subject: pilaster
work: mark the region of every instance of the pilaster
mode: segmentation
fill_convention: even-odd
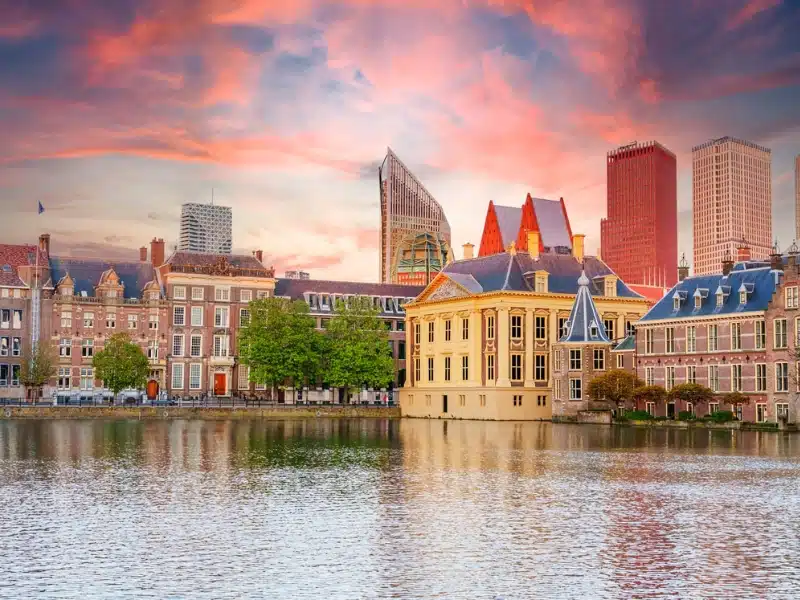
[[[480,386],[482,382],[482,376],[483,362],[482,357],[483,331],[482,312],[476,309],[471,311],[470,316],[470,335],[469,350],[470,376],[469,380],[472,385]]]
[[[524,367],[524,386],[527,388],[534,386],[534,309],[527,309],[525,316],[525,327],[524,334],[525,344]]]
[[[509,352],[510,332],[509,309],[506,307],[499,307],[496,326],[497,330],[497,387],[510,387],[510,375]]]

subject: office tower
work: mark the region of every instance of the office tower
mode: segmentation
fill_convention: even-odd
[[[736,257],[738,245],[745,241],[749,247],[752,259],[763,259],[769,256],[772,246],[771,151],[754,143],[725,136],[694,147],[692,153],[694,275],[717,273],[725,256]]]
[[[800,155],[798,155],[795,160],[795,194],[796,228],[796,240],[800,240]]]
[[[452,259],[450,227],[442,208],[419,181],[388,147],[387,154],[379,169],[381,221],[380,256],[380,282],[426,284]]]
[[[178,250],[184,251],[223,254],[230,254],[232,246],[232,208],[210,204],[187,203],[182,205]]]
[[[601,221],[601,253],[604,261],[625,283],[671,287],[677,280],[677,168],[675,155],[657,141],[641,143],[635,142],[607,153],[607,217]]]

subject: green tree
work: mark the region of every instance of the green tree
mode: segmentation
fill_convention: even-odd
[[[370,387],[375,389],[388,386],[394,378],[394,363],[389,343],[389,334],[379,312],[368,298],[353,297],[347,305],[341,301],[336,303],[334,315],[328,325],[325,343],[326,352],[325,379],[331,386],[344,388],[351,392],[358,390],[363,386]]]
[[[56,355],[52,343],[42,341],[36,344],[35,349],[26,343],[21,356],[20,373],[20,382],[26,389],[26,397],[38,396],[41,389],[56,373]]]
[[[130,337],[125,333],[116,333],[109,338],[101,351],[95,353],[93,360],[93,366],[95,370],[95,377],[102,380],[107,388],[111,390],[115,397],[121,390],[129,388],[138,389],[145,387],[149,371],[149,362],[139,345],[131,341]]]
[[[302,301],[291,301],[275,297],[256,300],[249,303],[249,321],[246,327],[240,329],[238,341],[239,362],[250,368],[250,381],[275,387],[291,384],[296,389],[305,382],[318,379],[320,368],[321,342],[314,318],[310,316],[308,305]]]
[[[695,407],[701,404],[711,402],[714,397],[714,393],[710,388],[694,383],[685,383],[674,386],[669,392],[668,396],[670,400],[674,401],[679,400],[690,403]]]
[[[622,370],[614,369],[592,379],[587,386],[587,394],[592,400],[599,401],[605,401],[613,403],[618,407],[634,400],[634,394],[635,390],[644,384],[635,374]]]

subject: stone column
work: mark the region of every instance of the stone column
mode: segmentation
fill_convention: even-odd
[[[483,365],[482,346],[483,342],[482,319],[482,313],[478,310],[472,310],[470,314],[470,323],[469,360],[470,376],[469,381],[471,385],[478,386],[482,386],[482,371]]]
[[[497,331],[497,387],[510,387],[509,341],[510,339],[509,324],[509,309],[506,307],[500,307],[498,311],[496,327]]]
[[[525,342],[524,365],[524,385],[526,388],[534,386],[534,341],[535,337],[534,324],[534,311],[531,309],[526,309],[524,336]]]

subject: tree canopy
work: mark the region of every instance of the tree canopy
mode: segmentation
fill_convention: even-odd
[[[45,385],[56,373],[56,357],[54,349],[50,342],[41,341],[33,348],[28,344],[25,345],[22,354],[20,368],[20,383],[24,386],[30,388],[39,388]]]
[[[713,400],[714,394],[710,388],[694,383],[685,383],[674,386],[669,392],[668,396],[670,400],[680,400],[691,403],[695,406],[702,403],[707,403]]]
[[[657,404],[663,402],[668,394],[663,387],[657,385],[641,386],[635,390],[635,397],[640,400],[647,402],[653,402]]]
[[[733,391],[725,394],[722,399],[723,399],[724,403],[729,405],[732,407],[738,404],[749,404],[751,398],[747,395],[737,391]]]
[[[643,385],[643,382],[634,374],[627,371],[614,369],[594,378],[590,381],[587,387],[588,396],[595,401],[607,401],[619,405],[631,401],[635,398],[634,394],[635,390]]]
[[[305,381],[315,380],[320,373],[321,335],[315,328],[315,319],[310,316],[307,304],[300,300],[291,302],[284,299],[271,297],[252,301],[249,305],[249,323],[239,331],[239,361],[250,368],[249,381],[272,386],[292,385],[296,387],[302,386]]]
[[[121,390],[129,388],[137,389],[142,388],[146,384],[149,371],[149,362],[139,345],[131,341],[127,333],[116,333],[109,338],[101,351],[94,354],[93,363],[95,371],[95,377],[102,380],[107,388],[117,395]]]
[[[384,321],[380,318],[380,314],[368,298],[355,297],[347,304],[340,301],[336,303],[334,315],[328,326],[325,343],[326,353],[325,379],[331,386],[346,388],[352,390],[363,386],[378,388],[387,386],[392,382],[394,374],[394,363],[389,343],[389,335]]]

